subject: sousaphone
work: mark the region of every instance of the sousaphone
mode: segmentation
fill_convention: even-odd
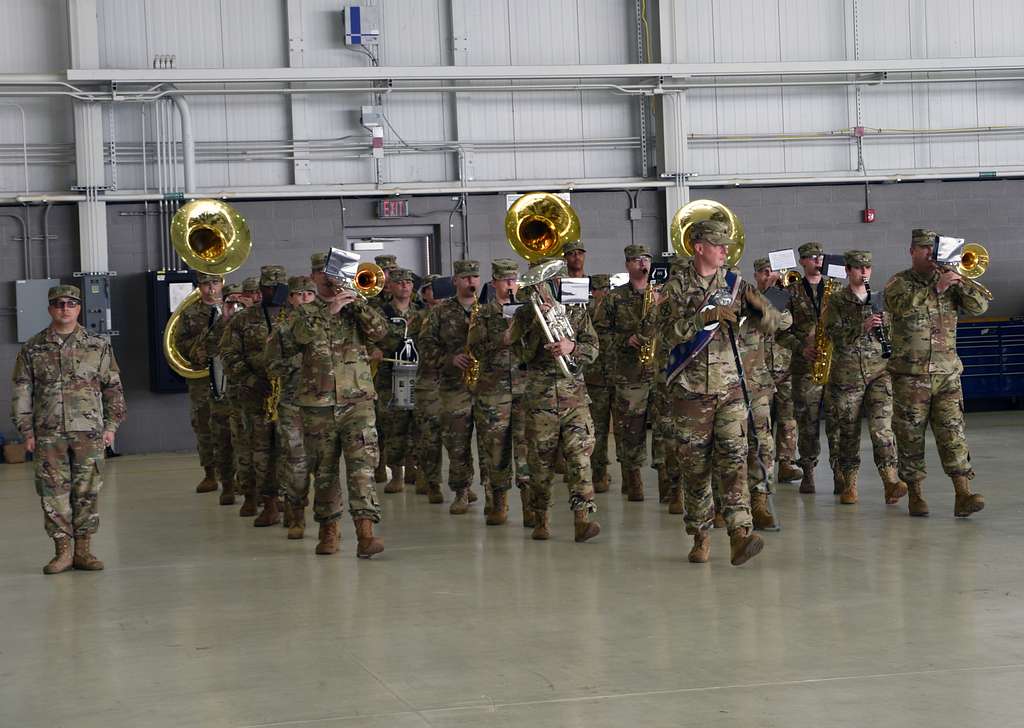
[[[714,200],[702,199],[693,201],[681,207],[674,215],[670,227],[672,246],[677,255],[683,257],[693,257],[694,253],[692,237],[692,230],[695,223],[707,220],[716,220],[726,223],[729,227],[729,235],[734,242],[728,248],[726,264],[729,268],[737,265],[742,257],[745,243],[745,232],[741,221],[730,209],[723,204]]]

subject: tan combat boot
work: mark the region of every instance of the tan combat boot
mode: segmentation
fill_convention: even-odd
[[[384,549],[383,543],[373,535],[373,521],[368,518],[359,518],[354,520],[357,536],[357,558],[368,559],[377,554],[381,553]]]
[[[584,542],[596,536],[600,533],[600,525],[595,521],[590,521],[588,511],[582,509],[574,511],[574,518],[575,542],[580,543]]]
[[[494,494],[489,482],[482,483],[482,488],[484,492],[484,505],[483,512],[485,516],[491,513],[493,505]]]
[[[603,493],[608,492],[610,485],[607,470],[602,471],[602,472],[594,474],[594,489],[595,493]]]
[[[216,477],[215,469],[211,467],[204,468],[205,473],[204,477],[195,488],[196,493],[206,493],[218,490],[218,483]]]
[[[804,494],[813,494],[816,490],[813,468],[808,467],[804,467],[803,470],[801,482],[799,488],[799,493]]]
[[[253,525],[256,527],[266,527],[271,526],[281,521],[281,512],[279,506],[279,502],[276,496],[262,496],[261,500],[263,508],[259,515],[255,520]]]
[[[246,493],[244,496],[243,504],[239,512],[239,516],[244,517],[251,517],[257,515],[257,498],[253,495]]]
[[[219,497],[219,505],[224,506],[235,505],[235,486],[233,481],[229,480],[221,483],[221,493]]]
[[[289,521],[287,538],[290,540],[300,540],[304,538],[305,524],[306,526],[305,515],[305,502],[301,506],[288,503],[290,510],[291,517]]]
[[[858,501],[858,482],[859,471],[852,470],[839,476],[844,484],[844,488],[840,495],[840,503],[846,505],[856,504]]]
[[[777,481],[780,483],[790,483],[801,479],[803,474],[802,470],[790,461],[779,461],[778,466],[778,474]]]
[[[434,483],[430,483],[427,490],[428,502],[432,504],[441,504],[444,502],[444,498],[440,484]]]
[[[710,536],[707,530],[700,530],[693,536],[693,545],[688,555],[688,561],[692,563],[705,563],[709,560],[710,548]]]
[[[922,498],[922,491],[923,481],[907,482],[908,494],[908,510],[910,516],[921,517],[929,516],[929,510],[927,502]]]
[[[984,500],[981,494],[972,493],[969,484],[969,479],[964,476],[953,476],[952,479],[955,490],[955,502],[954,513],[955,517],[965,518],[984,509]]]
[[[659,503],[667,503],[669,499],[669,495],[671,488],[671,480],[668,474],[666,465],[662,464],[657,466],[659,499]]]
[[[884,498],[886,505],[892,505],[897,504],[902,497],[906,496],[908,491],[907,486],[899,477],[895,467],[889,467],[879,471],[884,487]]]
[[[837,468],[833,468],[834,495],[840,495],[845,489],[844,473]]]
[[[684,513],[684,505],[682,488],[679,486],[673,486],[670,491],[669,500],[668,513],[675,515],[679,515]]]
[[[453,515],[462,515],[468,512],[469,506],[468,488],[460,488],[455,491],[455,498],[449,508],[449,513]]]
[[[520,491],[523,519],[523,528],[534,528],[537,524],[535,512],[532,510],[531,505],[532,496],[528,487],[521,487]]]
[[[532,540],[548,540],[550,537],[550,531],[549,524],[550,514],[548,510],[538,512],[534,511],[536,524],[531,535]]]
[[[43,573],[49,575],[57,574],[71,569],[73,565],[72,548],[72,538],[65,536],[54,539],[55,549],[55,555],[43,568]]]
[[[405,472],[404,479],[404,485],[415,485],[418,481],[419,468],[415,465],[406,465],[404,471]]]
[[[752,532],[750,528],[743,527],[737,529],[730,535],[731,551],[731,557],[730,561],[732,565],[737,566],[741,565],[757,555],[762,551],[764,543],[760,536]]]
[[[628,470],[627,473],[628,480],[627,497],[627,501],[632,502],[644,502],[644,491],[642,479],[639,470]]]
[[[97,571],[103,570],[104,566],[103,562],[93,555],[90,548],[91,537],[89,534],[75,537],[73,561],[73,566],[76,570]]]
[[[314,552],[318,555],[330,555],[336,553],[339,547],[340,533],[339,521],[335,520],[328,523],[321,523],[319,527],[318,542]]]
[[[403,492],[404,488],[404,467],[400,465],[393,468],[390,468],[392,476],[384,488],[384,493],[391,494],[395,494]]]
[[[425,474],[421,469],[416,469],[416,484],[415,493],[418,495],[427,495],[429,492],[429,486]]]
[[[502,525],[506,523],[508,514],[508,491],[503,490],[493,492],[493,500],[491,509],[486,518],[486,525]]]
[[[474,490],[470,486],[467,490],[467,496],[469,504],[475,503],[478,499],[478,497]]]
[[[771,529],[775,527],[776,523],[773,515],[768,507],[768,497],[767,493],[759,491],[751,491],[750,495],[751,503],[751,513],[755,530]]]

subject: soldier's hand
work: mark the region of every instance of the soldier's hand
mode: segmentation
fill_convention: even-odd
[[[568,355],[574,350],[576,345],[574,341],[566,338],[545,344],[545,347],[551,354],[555,358]]]
[[[725,322],[734,323],[738,320],[735,312],[731,308],[723,306],[715,306],[706,310],[702,314],[702,318],[705,325]]]
[[[25,442],[25,448],[28,453],[34,453],[36,446],[36,441],[34,436],[31,435],[26,437]]]
[[[331,313],[336,314],[340,312],[343,308],[353,302],[356,297],[355,293],[344,288],[337,296],[330,300],[330,309]]]
[[[373,349],[370,355],[370,360],[373,362],[379,363],[383,360],[384,356],[384,352],[379,349]]]
[[[763,316],[766,312],[766,300],[752,287],[748,287],[744,295],[746,303],[756,312]]]
[[[942,293],[953,285],[958,284],[962,282],[962,276],[955,271],[946,269],[942,272],[936,285],[936,289],[938,293]]]
[[[115,439],[115,433],[110,431],[104,431],[103,436],[103,440],[105,447],[112,447],[114,443]]]
[[[807,361],[812,362],[817,359],[818,351],[815,346],[812,344],[805,347],[802,352],[804,357]]]
[[[452,363],[459,369],[465,371],[471,365],[472,361],[468,355],[464,353],[459,353],[452,357]]]
[[[627,342],[628,346],[638,349],[643,346],[643,342],[635,335],[631,335]]]
[[[864,320],[863,331],[865,334],[869,333],[876,328],[882,325],[882,315],[879,313],[875,313]]]

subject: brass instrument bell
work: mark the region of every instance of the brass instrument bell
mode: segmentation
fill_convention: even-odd
[[[580,240],[580,223],[577,214],[569,204],[556,195],[544,192],[530,192],[519,197],[510,207],[505,218],[505,230],[508,241],[517,254],[531,263],[546,257],[558,257],[567,243]]]
[[[703,199],[693,201],[681,207],[674,215],[670,227],[672,246],[678,256],[693,257],[694,251],[692,236],[692,228],[695,223],[711,219],[718,220],[727,223],[730,230],[729,235],[734,241],[728,248],[726,264],[729,268],[735,266],[742,258],[745,242],[745,232],[741,221],[730,209],[723,204],[714,200]]]

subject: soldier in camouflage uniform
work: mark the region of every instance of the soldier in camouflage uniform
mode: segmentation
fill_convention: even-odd
[[[868,289],[873,262],[869,251],[851,250],[844,253],[848,284],[831,299],[824,317],[824,324],[833,348],[831,371],[828,385],[830,398],[839,429],[839,462],[844,488],[840,496],[841,504],[855,504],[858,499],[858,476],[860,463],[861,409],[867,416],[875,463],[883,483],[886,504],[894,504],[907,493],[906,485],[900,481],[897,472],[897,455],[892,426],[892,384],[876,331],[882,324],[882,315],[872,313],[870,295],[878,295]]]
[[[612,420],[612,403],[614,399],[614,386],[611,382],[609,351],[612,345],[610,333],[606,327],[606,318],[599,312],[609,292],[609,274],[598,274],[590,277],[592,298],[587,307],[587,311],[592,321],[599,340],[599,353],[594,362],[585,368],[585,380],[590,401],[590,409],[595,431],[595,447],[592,459],[594,489],[597,494],[609,491],[608,456],[609,433]]]
[[[464,376],[471,363],[471,357],[466,353],[468,330],[480,287],[479,264],[476,260],[459,260],[454,263],[453,281],[456,287],[456,296],[445,300],[431,311],[420,336],[420,358],[429,367],[440,371],[439,386],[442,409],[442,438],[449,457],[449,486],[456,495],[448,511],[457,516],[466,513],[470,503],[476,499],[470,488],[473,478],[472,438],[474,427],[473,404],[474,397],[465,384]],[[481,453],[481,475],[484,471],[484,461]]]
[[[350,512],[357,532],[357,557],[368,558],[383,551],[383,544],[374,536],[373,525],[381,520],[373,473],[379,459],[374,402],[376,396],[372,380],[367,349],[387,335],[387,322],[374,306],[346,286],[332,289],[326,286],[316,301],[301,306],[284,342],[286,357],[292,354],[292,345],[301,356],[300,384],[297,401],[302,408],[304,443],[316,490],[313,515],[320,526],[316,554],[327,555],[337,552],[342,502],[339,480],[339,460],[344,453]]]
[[[197,366],[207,366],[208,360],[204,350],[207,337],[218,316],[222,293],[223,279],[220,275],[197,272],[196,277],[201,298],[182,312],[174,343],[175,347]],[[196,493],[215,492],[218,487],[217,468],[217,442],[211,430],[210,382],[206,376],[198,379],[187,379],[190,408],[191,424],[196,436],[200,463],[204,470],[204,477],[196,487]]]
[[[237,485],[237,447],[241,425],[229,380],[225,376],[223,381],[210,381],[210,426],[216,446],[218,476],[222,487],[219,503],[225,506],[234,505]],[[241,284],[227,284],[223,286],[221,312],[206,336],[206,354],[212,361],[220,356],[219,348],[226,326],[235,313],[246,307],[241,297]]]
[[[105,447],[113,445],[116,430],[125,417],[126,409],[118,367],[108,339],[92,334],[76,323],[82,302],[79,288],[67,285],[51,287],[48,292],[50,326],[26,341],[17,356],[12,379],[12,419],[29,452],[34,454],[36,492],[40,496],[46,532],[55,542],[55,557],[43,568],[44,574],[56,574],[70,569],[101,570],[104,564],[91,553],[91,538],[100,525],[97,504],[101,484]]]
[[[765,365],[771,374],[773,382],[773,391],[771,403],[771,419],[775,428],[774,439],[775,458],[778,464],[777,479],[780,484],[802,479],[802,472],[795,464],[797,448],[797,426],[794,410],[791,370],[792,351],[775,341],[775,335],[763,335]],[[759,258],[754,261],[755,280],[760,292],[764,293],[779,280],[779,272],[771,270],[769,258]],[[787,330],[792,322],[792,313],[787,309],[790,324],[779,330]]]
[[[743,315],[763,333],[775,333],[781,316],[754,287],[723,266],[731,243],[726,223],[712,220],[697,223],[693,228],[695,255],[686,268],[666,284],[660,306],[645,319],[641,338],[645,340],[657,333],[668,352],[682,344],[692,347],[686,355],[673,356],[675,375],[669,382],[669,409],[674,422],[674,440],[683,474],[686,531],[695,537],[689,561],[701,564],[709,559],[709,532],[713,519],[711,474],[713,461],[720,478],[724,516],[731,539],[731,564],[738,565],[759,554],[764,543],[752,530],[747,479],[747,413],[731,341],[732,328]],[[702,348],[695,343],[706,325],[719,324]],[[730,293],[728,299],[715,295],[724,288]]]
[[[612,290],[598,312],[600,317],[594,327],[609,331],[610,380],[615,389],[615,397],[612,405],[617,456],[620,464],[622,481],[630,501],[644,501],[644,493],[640,470],[646,463],[647,434],[646,430],[648,407],[654,376],[653,362],[641,363],[639,356],[643,341],[639,335],[652,261],[652,257],[645,245],[629,245],[624,248],[625,263],[629,277],[628,282]],[[662,496],[667,495],[667,481],[659,476],[659,487]]]
[[[254,522],[254,526],[263,527],[278,523],[281,519],[281,508],[278,497],[280,491],[276,462],[280,449],[270,411],[272,384],[265,357],[266,343],[283,320],[287,295],[287,274],[283,266],[262,266],[260,277],[260,302],[235,315],[225,330],[220,349],[227,375],[237,387],[237,401],[242,413],[248,449],[251,457],[250,472],[239,472],[239,478],[246,494],[240,516],[255,516],[257,492],[263,509]]]
[[[398,268],[396,255],[384,254],[375,257],[374,262],[380,267],[384,274],[384,281],[383,288],[379,294],[368,299],[370,304],[382,312],[385,306],[391,301],[392,295],[390,289],[390,273]],[[391,476],[385,460],[381,457],[375,471],[375,483],[387,483]],[[385,440],[385,434],[382,428],[382,419],[378,411],[377,420],[378,441],[382,456],[386,445]],[[381,354],[371,351],[372,361],[371,370],[376,371],[379,367]]]
[[[952,478],[955,492],[954,516],[965,517],[984,508],[983,496],[971,492],[969,481],[974,478],[966,439],[960,376],[963,366],[956,352],[956,329],[959,312],[978,317],[987,310],[988,302],[975,286],[967,285],[955,271],[940,268],[932,260],[932,248],[938,235],[931,230],[914,229],[910,250],[912,268],[894,275],[885,287],[885,305],[892,322],[892,356],[887,367],[893,378],[894,405],[893,424],[898,452],[900,477],[908,486],[910,516],[927,516],[928,507],[921,493],[926,472],[924,458],[926,427],[931,425],[944,471]]]
[[[520,490],[524,519],[528,524],[532,519],[533,510],[530,505],[528,458],[524,413],[525,371],[521,370],[518,346],[505,344],[504,335],[511,322],[503,306],[516,304],[518,268],[516,261],[500,257],[492,262],[492,281],[495,297],[481,306],[474,323],[467,333],[470,352],[480,362],[480,373],[475,395],[475,423],[479,437],[478,445],[486,451],[493,502],[486,519],[487,525],[502,525],[507,521],[508,493],[515,482]]]
[[[245,307],[250,307],[261,301],[261,293],[259,285],[259,277],[246,277],[242,283],[242,292],[241,296],[245,303]]]
[[[424,278],[420,293],[426,307],[417,313],[410,322],[409,332],[420,355],[417,370],[417,377],[414,393],[415,448],[417,467],[417,494],[428,495],[429,503],[440,504],[444,500],[441,488],[442,472],[442,433],[440,387],[440,370],[425,360],[423,356],[422,335],[431,310],[442,301],[433,297],[432,283],[441,276],[429,275]]]
[[[566,277],[582,278],[586,276],[585,270],[586,250],[581,241],[577,240],[565,244],[562,250],[562,256],[566,264]]]
[[[300,384],[301,356],[297,353],[285,356],[291,328],[296,320],[299,307],[312,302],[316,298],[317,287],[310,276],[295,276],[288,279],[288,308],[280,324],[267,341],[264,357],[268,376],[280,383],[280,396],[276,407],[275,435],[279,448],[277,460],[277,482],[281,484],[284,491],[284,526],[288,528],[288,538],[294,540],[303,539],[305,530],[305,509],[308,504],[309,474],[305,450],[301,408],[296,401]]]
[[[532,286],[544,301],[541,310],[560,309],[572,325],[574,336],[548,343],[532,306],[526,305],[519,308],[503,337],[506,344],[520,344],[527,371],[525,402],[526,408],[526,428],[530,473],[531,503],[536,523],[531,536],[536,540],[547,540],[550,536],[550,511],[555,457],[560,443],[565,459],[565,480],[570,493],[569,505],[574,514],[574,540],[584,542],[600,534],[600,525],[589,516],[596,511],[590,459],[594,446],[594,431],[582,369],[595,361],[598,351],[598,339],[585,306],[564,306],[555,299],[556,284],[552,278]],[[563,376],[557,364],[558,356],[565,356],[574,363],[569,377]],[[559,261],[563,275],[565,264]]]
[[[405,346],[409,335],[408,331],[410,323],[419,309],[412,303],[413,274],[408,269],[395,268],[390,271],[389,282],[391,300],[379,308],[389,324],[388,335],[376,344],[383,357],[376,373],[375,382],[377,401],[378,430],[382,433],[381,461],[391,469],[391,479],[384,489],[384,493],[399,493],[403,491],[405,479],[404,468],[413,462],[413,410],[393,408],[393,378],[394,364],[386,359],[394,359]]]
[[[836,464],[838,453],[838,430],[831,409],[826,387],[815,383],[812,377],[812,367],[818,351],[814,348],[816,330],[819,320],[825,280],[821,273],[823,258],[823,245],[818,242],[808,242],[799,247],[800,262],[804,269],[804,277],[793,287],[789,308],[793,316],[793,325],[790,330],[777,337],[776,341],[790,349],[793,355],[791,364],[793,395],[798,429],[799,464],[802,470],[800,493],[815,493],[814,471],[820,452],[820,421],[824,411],[826,437],[829,448],[829,457],[835,478],[834,493],[842,492],[841,473]]]

